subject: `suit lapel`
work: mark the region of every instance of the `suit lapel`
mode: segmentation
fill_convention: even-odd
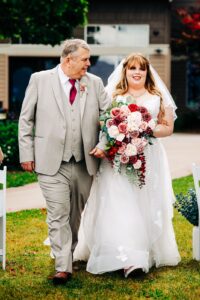
[[[83,118],[85,107],[86,102],[88,93],[88,81],[86,76],[83,76],[80,81],[80,104],[81,120],[83,119]]]
[[[51,77],[51,84],[54,94],[55,98],[61,113],[64,119],[65,117],[64,112],[64,108],[61,92],[61,85],[59,79],[58,71],[58,67],[55,68],[51,70],[53,71],[50,73]]]

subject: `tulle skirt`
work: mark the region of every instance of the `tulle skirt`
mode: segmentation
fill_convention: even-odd
[[[93,182],[89,198],[82,216],[81,225],[79,231],[79,241],[74,253],[74,260],[87,260],[87,271],[96,274],[113,271],[130,267],[142,268],[144,272],[148,272],[150,267],[154,265],[157,267],[162,266],[177,265],[180,260],[172,224],[174,195],[173,193],[170,174],[165,152],[163,147],[158,138],[154,141],[154,145],[148,145],[145,150],[146,164],[146,184],[142,189],[131,183],[125,175],[115,173],[110,163],[105,160],[102,162],[99,172]]]

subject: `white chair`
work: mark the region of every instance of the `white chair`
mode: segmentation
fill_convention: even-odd
[[[0,191],[0,261],[2,262],[2,266],[3,270],[5,270],[6,264],[6,179],[7,169],[5,166],[3,170],[0,170],[0,183],[2,187],[2,188]]]
[[[199,223],[198,228],[196,225],[193,229],[193,258],[199,261],[200,259],[200,165],[195,165],[197,164],[193,163],[192,166],[193,177],[196,194],[198,206],[199,216]]]

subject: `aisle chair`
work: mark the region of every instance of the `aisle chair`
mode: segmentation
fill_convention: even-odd
[[[2,266],[3,270],[5,270],[6,264],[6,179],[7,169],[4,165],[4,169],[2,170],[0,170],[0,261],[2,262]]]
[[[193,232],[193,258],[199,261],[200,259],[200,165],[195,165],[197,164],[193,163],[192,166],[193,177],[195,189],[197,200],[199,216],[198,222],[198,227],[194,227]]]

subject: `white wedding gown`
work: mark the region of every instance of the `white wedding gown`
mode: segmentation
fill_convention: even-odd
[[[93,182],[90,195],[83,213],[79,233],[79,241],[74,253],[74,260],[87,260],[87,271],[94,274],[99,274],[129,267],[142,268],[144,272],[148,272],[150,267],[154,265],[157,267],[162,266],[177,265],[180,260],[172,224],[174,196],[171,183],[171,179],[166,155],[160,139],[153,139],[153,145],[148,145],[145,150],[146,162],[146,185],[141,189],[130,183],[125,175],[115,174],[113,169],[109,162],[105,160],[102,161],[99,172]],[[137,104],[146,107],[155,119],[158,115],[160,104],[160,97],[147,94],[141,98],[137,100]]]

